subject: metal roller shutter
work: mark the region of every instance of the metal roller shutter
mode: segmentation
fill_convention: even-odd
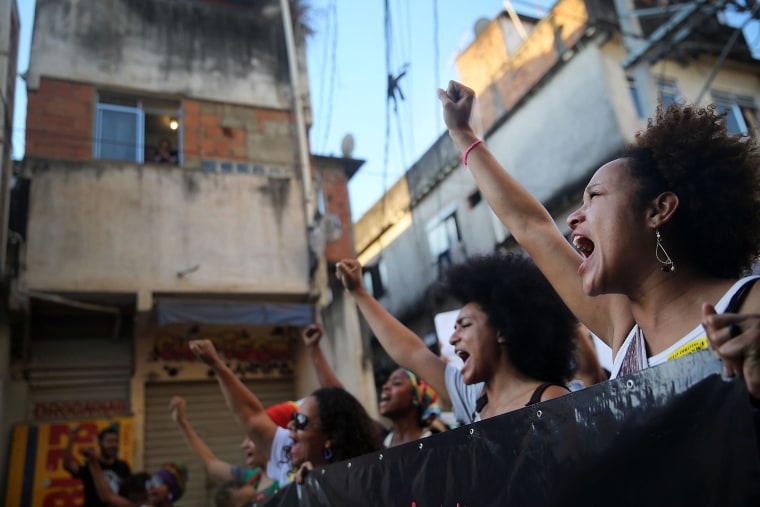
[[[227,407],[217,382],[207,382],[146,384],[145,419],[146,436],[144,461],[146,470],[151,472],[159,468],[162,463],[168,461],[183,461],[189,468],[188,484],[183,498],[175,504],[181,507],[214,507],[214,498],[218,485],[208,478],[204,468],[187,445],[178,426],[172,421],[168,408],[169,401],[175,394],[186,399],[188,419],[195,430],[219,459],[234,464],[243,464],[243,455],[240,445],[245,435]],[[254,392],[266,407],[283,401],[292,400],[294,395],[293,379],[279,380],[245,381],[247,387]]]

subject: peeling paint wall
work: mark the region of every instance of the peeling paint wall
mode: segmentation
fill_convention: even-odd
[[[41,75],[102,85],[227,102],[283,108],[289,108],[288,69],[279,0],[265,0],[249,3],[160,0],[37,0],[28,84],[31,89],[37,89]],[[305,59],[300,57],[301,72],[306,76]],[[302,93],[308,94],[307,80],[303,80]]]
[[[33,172],[30,198],[26,282],[29,289],[77,291],[251,293],[302,296],[309,291],[306,234],[301,210],[302,192],[298,180],[246,174],[189,173],[181,169],[123,164],[88,165],[41,162]],[[183,276],[177,274],[196,266],[195,270]]]

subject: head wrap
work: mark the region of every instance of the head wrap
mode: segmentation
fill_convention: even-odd
[[[438,395],[426,382],[408,370],[404,369],[411,382],[414,399],[414,404],[419,407],[421,422],[423,426],[427,425],[430,419],[440,416],[441,410],[438,400]]]
[[[171,495],[171,501],[173,502],[178,500],[184,492],[188,475],[188,468],[184,463],[178,462],[171,462],[167,463],[164,463],[160,469],[153,474],[161,478],[168,487]]]
[[[292,413],[298,411],[300,403],[292,401],[287,401],[285,402],[273,405],[266,409],[266,412],[270,419],[280,427],[287,428]]]

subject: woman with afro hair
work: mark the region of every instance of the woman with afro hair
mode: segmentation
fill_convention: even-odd
[[[532,261],[516,254],[492,254],[472,258],[461,264],[450,267],[446,274],[445,290],[462,304],[450,341],[464,364],[461,370],[445,363],[428,349],[418,337],[386,311],[363,287],[359,262],[352,259],[343,260],[337,264],[338,276],[355,301],[379,341],[394,361],[424,378],[436,391],[449,393],[457,420],[469,423],[515,410],[542,401],[569,393],[564,384],[571,375],[576,321]]]
[[[712,106],[701,108],[677,103],[660,109],[628,150],[596,171],[585,189],[582,206],[567,218],[574,247],[567,242],[544,207],[501,166],[474,134],[469,122],[474,96],[473,90],[452,81],[447,90],[438,91],[450,137],[467,156],[470,170],[488,203],[520,244],[526,250],[580,321],[614,349],[613,377],[628,374],[709,346],[723,361],[726,374],[743,376],[752,397],[760,399],[760,287],[746,274],[760,251],[760,153],[752,138],[728,135],[724,119]]]

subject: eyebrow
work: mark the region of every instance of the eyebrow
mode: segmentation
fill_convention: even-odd
[[[588,193],[592,188],[597,187],[601,185],[601,183],[592,183],[594,184],[590,184],[586,187],[585,192]]]
[[[461,325],[463,320],[472,318],[469,316],[464,316],[459,318],[455,321],[456,323]]]

